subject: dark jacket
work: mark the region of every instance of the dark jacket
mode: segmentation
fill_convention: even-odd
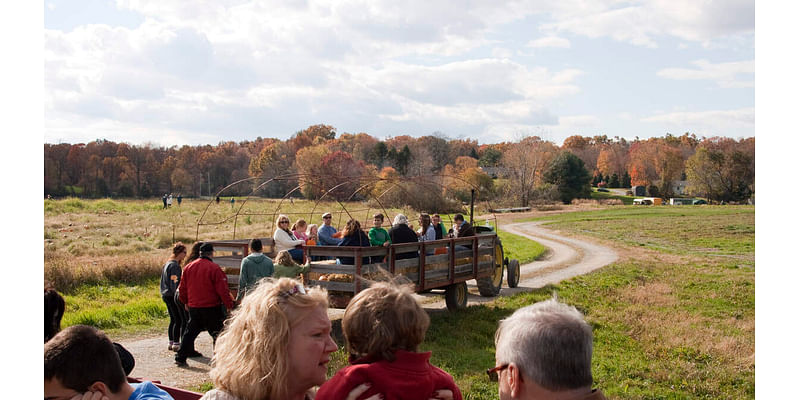
[[[370,243],[369,238],[362,230],[358,230],[357,232],[344,237],[338,246],[349,246],[370,247]],[[354,265],[354,257],[339,257],[340,263],[348,265]],[[362,257],[362,264],[369,264],[369,257]]]
[[[389,230],[389,234],[392,244],[407,243],[413,243],[418,242],[418,238],[415,232],[406,225],[404,224],[399,224],[394,226]],[[396,255],[396,259],[405,259],[417,257],[419,252],[414,251],[413,252],[397,253]]]
[[[171,260],[166,263],[162,269],[162,272],[160,284],[160,291],[163,297],[164,296],[174,297],[176,291],[179,285],[182,271],[180,266],[177,261]]]
[[[466,237],[475,236],[475,231],[471,224],[469,224],[469,222],[464,221],[464,223],[460,226],[457,237]]]
[[[446,235],[446,230],[443,223],[440,222],[440,223],[433,225],[435,230],[436,236],[436,240],[438,240],[443,239]]]

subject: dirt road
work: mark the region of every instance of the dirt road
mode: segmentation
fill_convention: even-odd
[[[501,225],[504,230],[536,241],[548,248],[547,254],[542,259],[521,266],[521,278],[518,287],[513,289],[505,286],[506,278],[500,295],[509,295],[542,287],[548,284],[554,284],[566,279],[590,272],[617,260],[617,255],[612,249],[575,238],[562,236],[555,232],[541,227],[538,223],[526,222]],[[174,365],[174,352],[168,350],[166,334],[118,341],[134,355],[136,365],[130,376],[158,380],[167,385],[188,388],[195,387],[209,380],[208,374],[212,352],[212,342],[209,334],[201,333],[196,342],[196,349],[206,357],[188,360],[189,368],[180,368]],[[434,311],[445,309],[443,296],[436,294],[424,294],[420,299],[427,310]],[[478,296],[475,281],[470,281],[468,304],[477,304],[492,301],[492,298]],[[330,309],[328,314],[332,320],[340,319],[344,310]]]

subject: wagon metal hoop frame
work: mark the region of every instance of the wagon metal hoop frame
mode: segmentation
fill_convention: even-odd
[[[275,218],[280,214],[281,206],[292,194],[308,186],[322,187],[321,180],[324,176],[296,173],[286,173],[269,178],[254,187],[235,209],[233,214],[218,221],[204,221],[214,200],[228,190],[236,186],[265,179],[264,177],[250,177],[238,180],[225,186],[212,196],[197,221],[195,236],[195,240],[199,240],[200,226],[210,226],[219,225],[233,221],[233,230],[232,239],[236,239],[236,232],[239,216],[271,216],[270,223],[267,227],[267,232],[272,232]],[[383,178],[369,175],[362,175],[346,179],[326,190],[315,200],[312,209],[308,214],[310,221],[319,206],[327,198],[332,198],[340,208],[337,225],[341,226],[342,218],[346,213],[348,218],[355,218],[351,212],[344,203],[349,202],[361,192],[365,197],[378,203],[378,207],[388,219],[389,214],[387,208],[381,200],[386,195],[396,190],[400,190],[406,198],[410,198],[414,195],[405,188],[403,183],[414,183],[447,191],[452,188],[444,182],[448,179],[458,181],[466,185],[469,189],[476,191],[481,188],[458,176],[447,174],[431,174],[406,177]],[[256,197],[256,193],[270,183],[297,180],[298,184],[284,194],[277,203],[275,210],[268,212],[254,212],[245,210],[245,206],[250,199]],[[357,188],[343,201],[332,195],[338,188],[355,183]],[[369,196],[367,189],[380,182],[388,182],[390,186],[377,196]],[[367,208],[351,211],[366,211],[369,220],[371,210],[377,208],[369,206]],[[490,212],[491,216],[497,227],[497,217],[494,212]],[[491,204],[488,200],[484,200],[487,206],[487,210],[492,210]],[[306,215],[302,213],[283,213],[285,214]],[[407,202],[403,208],[404,212],[408,206]]]

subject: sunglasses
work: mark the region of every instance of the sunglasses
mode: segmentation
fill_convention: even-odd
[[[289,221],[283,220],[285,221],[281,221],[278,223],[284,224],[282,223],[287,223],[288,225]]]
[[[323,219],[330,219],[333,217],[328,216],[327,217],[323,217]]]
[[[486,370],[489,380],[493,382],[497,382],[499,379],[498,372],[507,368],[508,368],[509,364],[504,364],[504,365],[493,367],[495,368],[488,369]]]

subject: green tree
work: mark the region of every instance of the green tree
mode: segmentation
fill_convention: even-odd
[[[408,166],[411,161],[411,152],[408,145],[404,145],[401,151],[396,153],[394,161],[397,171],[402,175],[406,175],[407,173]]]
[[[386,161],[389,155],[389,151],[386,145],[383,141],[379,141],[372,150],[370,154],[369,161],[377,166],[379,170],[383,168]]]
[[[611,177],[609,181],[608,187],[613,188],[619,188],[620,186],[619,178],[617,174],[615,172]]]
[[[558,189],[561,201],[566,204],[570,203],[574,198],[589,198],[591,191],[590,183],[591,177],[582,160],[570,152],[564,151],[559,154],[551,163],[545,172],[544,177],[544,182],[554,184]]]
[[[482,167],[497,167],[499,164],[503,154],[498,150],[490,147],[485,150],[479,159],[478,165]]]
[[[630,188],[631,186],[631,178],[628,172],[626,171],[625,171],[622,178],[621,185],[624,188]]]

